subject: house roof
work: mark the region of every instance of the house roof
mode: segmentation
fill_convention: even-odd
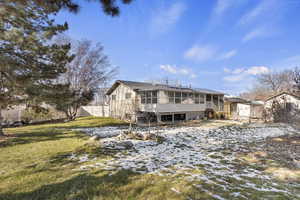
[[[293,94],[285,91],[280,93],[279,93],[275,95],[271,96],[264,101],[268,101],[269,100],[277,97],[284,94],[292,96],[300,100],[300,93],[299,95],[297,94]]]
[[[226,97],[225,100],[226,102],[235,103],[243,103],[248,104],[252,102],[239,97]]]
[[[254,101],[245,99],[240,97],[235,97],[231,96],[229,97],[225,97],[225,102],[236,103],[249,104],[259,106],[261,106],[265,103],[262,101]]]
[[[224,93],[208,89],[198,88],[192,88],[176,86],[173,86],[165,84],[161,84],[142,82],[127,81],[121,80],[117,80],[107,92],[107,95],[109,95],[121,84],[123,84],[132,89],[138,91],[160,90],[172,91],[189,92],[205,93],[210,94],[223,95]]]

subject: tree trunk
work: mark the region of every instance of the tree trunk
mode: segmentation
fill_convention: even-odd
[[[74,107],[70,106],[66,111],[65,113],[68,120],[68,121],[72,121],[76,119],[77,113],[79,108],[78,107]]]
[[[4,132],[2,126],[3,120],[2,115],[2,111],[0,108],[0,136],[4,136]]]

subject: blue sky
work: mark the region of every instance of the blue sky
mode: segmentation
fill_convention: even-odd
[[[230,94],[236,94],[248,90],[255,82],[255,77],[259,74],[300,66],[300,0],[150,0],[135,0],[131,5],[121,5],[121,16],[114,18],[102,14],[100,4],[81,1],[81,11],[76,15],[63,11],[57,15],[56,19],[59,23],[67,21],[69,25],[68,35],[76,39],[87,39],[102,43],[112,63],[120,68],[117,79],[140,81],[166,79],[180,81],[183,85],[220,90]]]

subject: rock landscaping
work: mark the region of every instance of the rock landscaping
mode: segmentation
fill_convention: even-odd
[[[300,187],[300,183],[296,176],[296,182],[285,187],[274,182],[272,174],[268,173],[267,165],[263,165],[257,166],[255,162],[251,163],[245,163],[250,160],[244,159],[242,155],[247,155],[253,151],[255,146],[255,151],[264,151],[270,138],[281,137],[294,137],[297,133],[293,128],[284,125],[276,126],[250,126],[234,126],[215,128],[187,127],[163,128],[152,128],[151,130],[145,129],[133,130],[137,133],[126,132],[124,128],[109,127],[89,129],[80,129],[92,136],[100,138],[98,147],[116,152],[112,159],[108,160],[101,164],[89,165],[90,168],[101,168],[105,170],[109,170],[113,173],[124,169],[144,174],[155,174],[161,176],[181,176],[203,191],[207,190],[194,181],[200,181],[218,188],[223,191],[240,190],[250,190],[265,191],[284,194],[288,198],[300,197],[299,193],[293,193]],[[236,197],[245,198],[247,193],[242,194],[235,192]],[[293,156],[293,162],[298,163],[299,156]],[[216,200],[222,197],[215,196]],[[297,150],[293,152],[299,152],[299,148]],[[270,143],[267,147],[271,148]]]

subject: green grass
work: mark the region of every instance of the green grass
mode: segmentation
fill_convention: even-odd
[[[84,134],[71,129],[85,127],[94,127],[118,125],[123,125],[125,122],[109,118],[85,117],[66,123],[53,124],[30,126],[15,128],[5,129],[5,133],[9,136],[6,140],[0,142],[0,200],[82,200],[97,200],[108,199],[115,200],[124,199],[128,200],[143,199],[153,200],[168,199],[180,200],[189,198],[194,199],[215,199],[211,194],[216,194],[232,200],[231,191],[227,191],[218,186],[206,182],[196,181],[186,181],[184,175],[170,176],[143,175],[124,170],[110,174],[106,171],[95,168],[85,171],[78,170],[80,166],[88,164],[70,160],[68,157],[71,153],[82,154],[87,154],[96,158],[96,162],[100,162],[109,158],[114,155],[103,152],[97,143],[92,141]],[[249,198],[258,199],[264,194],[261,192],[245,190]],[[200,174],[207,173],[203,166],[199,166],[199,170],[188,171],[190,173]],[[233,179],[227,180],[228,184],[237,185],[236,189],[241,186],[241,182]],[[284,196],[275,197],[270,195],[270,199],[285,199]],[[256,180],[249,180],[252,182],[258,181]],[[270,194],[265,194],[268,198]]]
[[[123,125],[124,122],[109,118],[105,118],[85,117],[87,118],[80,118],[72,122],[56,124],[40,125],[6,129],[7,140],[0,142],[0,199],[5,200],[18,199],[22,200],[45,199],[147,199],[184,199],[182,195],[179,195],[170,190],[170,187],[176,187],[180,188],[184,186],[177,183],[172,184],[164,178],[148,175],[143,175],[135,174],[129,171],[121,171],[109,176],[108,172],[95,169],[87,171],[79,171],[78,168],[84,164],[66,158],[72,153],[83,154],[87,153],[90,155],[97,156],[98,161],[102,159],[107,159],[110,155],[103,154],[99,147],[89,141],[87,136],[77,131],[70,130],[71,128],[108,126],[115,125]]]

